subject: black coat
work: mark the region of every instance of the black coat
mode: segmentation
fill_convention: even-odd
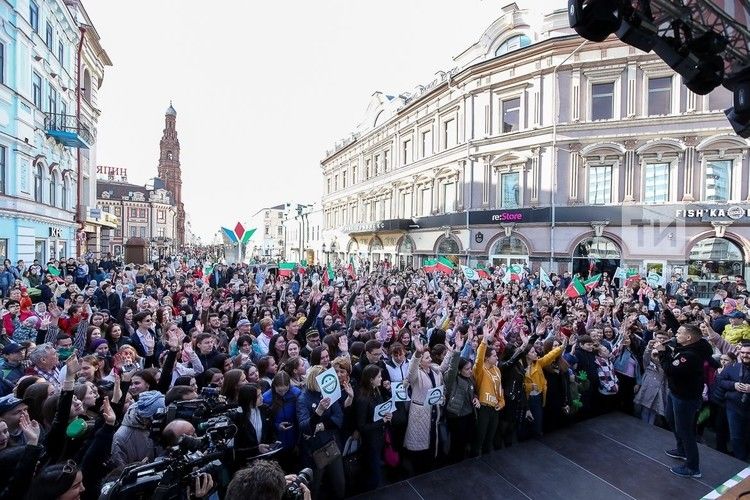
[[[660,363],[667,378],[669,389],[674,396],[683,399],[697,399],[702,396],[704,383],[704,364],[713,355],[713,349],[706,339],[702,338],[696,342],[686,346],[679,345],[673,349],[669,347],[664,351],[660,353]]]

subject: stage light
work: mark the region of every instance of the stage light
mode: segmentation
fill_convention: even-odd
[[[730,124],[736,133],[741,137],[746,138],[750,138],[750,114],[743,114],[737,113],[734,107],[725,110],[725,114]]]
[[[628,13],[622,16],[622,21],[619,28],[616,32],[616,36],[622,41],[645,52],[650,52],[658,40],[658,29],[653,23],[643,17],[631,8]]]
[[[568,0],[568,16],[570,25],[581,37],[594,42],[599,42],[603,41],[610,35],[614,33],[620,28],[621,22],[620,2],[616,0]]]

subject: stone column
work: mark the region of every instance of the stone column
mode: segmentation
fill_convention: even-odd
[[[624,157],[624,177],[623,202],[630,203],[634,202],[634,189],[636,174],[635,176],[636,160],[637,162],[635,150],[637,143],[637,141],[633,139],[624,140],[626,151]]]
[[[694,136],[688,136],[683,139],[686,146],[684,154],[684,168],[682,169],[684,173],[683,180],[683,191],[682,202],[691,202],[695,201],[694,187],[695,181],[696,157],[696,147],[698,143],[698,137]]]

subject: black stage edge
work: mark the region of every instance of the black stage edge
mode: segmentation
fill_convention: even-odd
[[[636,418],[617,413],[582,422],[545,436],[540,440],[527,441],[499,451],[403,481],[356,497],[361,499],[416,500],[453,499],[566,499],[607,500],[611,499],[698,500],[746,467],[745,463],[700,444],[702,479],[688,479],[674,476],[667,468],[680,463],[666,456],[663,450],[675,447],[673,434],[657,427],[646,425]]]

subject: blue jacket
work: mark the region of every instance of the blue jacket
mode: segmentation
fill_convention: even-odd
[[[270,389],[263,394],[263,403],[273,412],[273,422],[278,440],[282,442],[283,449],[288,450],[293,449],[296,445],[298,441],[299,429],[296,413],[296,406],[297,400],[302,391],[297,387],[292,386],[283,397],[283,404],[281,408],[275,411],[272,409],[273,389]],[[286,422],[293,425],[290,429],[285,430],[280,427],[281,422]]]
[[[334,439],[339,444],[339,431],[343,425],[344,416],[341,405],[333,403],[320,417],[315,410],[323,398],[321,392],[312,392],[305,389],[297,400],[297,416],[300,432],[302,436],[302,459],[308,466],[312,461],[312,452]],[[316,426],[321,422],[326,430],[314,434]]]
[[[734,386],[735,382],[750,383],[750,369],[744,367],[742,363],[737,362],[723,370],[719,375],[715,383],[713,396],[717,402],[725,404],[727,408],[740,412],[747,412],[750,408],[750,393],[745,398],[744,404],[742,399],[745,394],[736,391]]]

